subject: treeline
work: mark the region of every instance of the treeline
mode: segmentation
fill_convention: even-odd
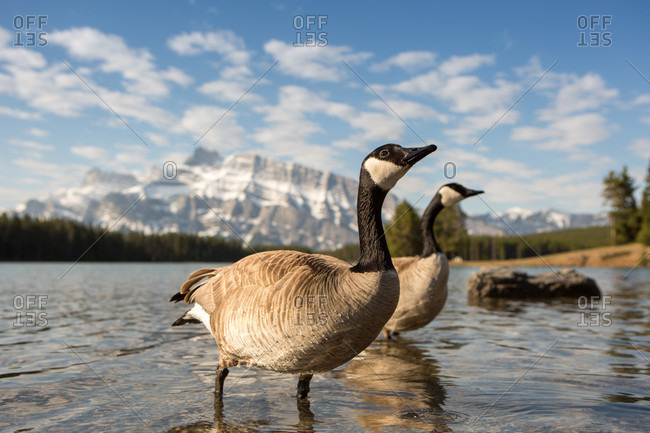
[[[543,255],[610,245],[610,227],[603,226],[563,230],[551,232],[526,235],[521,237],[515,236],[462,236],[454,242],[455,250],[446,249],[440,245],[449,258],[460,257],[465,260],[501,260],[531,257],[539,254]],[[359,244],[351,244],[337,250],[325,252],[328,254],[352,262],[356,261],[359,256]]]
[[[551,232],[525,235],[521,237],[515,236],[496,237],[492,236],[468,236],[462,242],[461,257],[466,260],[499,260],[523,258],[564,252],[610,245],[610,227],[593,227],[562,230]]]
[[[4,213],[0,216],[0,261],[73,261],[82,257],[82,261],[188,261],[229,262],[238,260],[251,252],[236,241],[212,237],[204,237],[188,234],[165,234],[147,235],[136,232],[123,233],[119,232],[108,232],[104,234],[105,229],[82,224],[71,220],[59,219],[45,220],[35,219],[28,216],[9,216]]]
[[[254,246],[245,249],[240,242],[214,237],[206,237],[190,234],[165,234],[147,235],[137,232],[110,232],[104,233],[104,229],[64,219],[41,220],[23,216],[8,216],[3,213],[0,217],[0,261],[73,261],[82,257],[82,261],[152,261],[156,262],[179,261],[232,262],[255,252],[277,249],[290,249],[311,252],[309,249],[297,246]],[[521,238],[514,236],[497,237],[489,236],[467,236],[464,230],[452,232],[445,222],[445,226],[435,232],[442,234],[440,243],[449,258],[459,256],[466,260],[496,260],[531,257],[537,254],[550,254],[609,245],[611,227],[592,227],[526,235]],[[359,257],[359,244],[350,244],[339,249],[322,252],[354,263]],[[462,212],[448,212],[450,220],[458,219]],[[393,252],[393,256],[405,255]]]

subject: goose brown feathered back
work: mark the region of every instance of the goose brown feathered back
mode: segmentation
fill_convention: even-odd
[[[217,391],[220,395],[228,367],[249,365],[284,373],[301,373],[297,392],[301,398],[307,395],[312,374],[331,370],[353,358],[373,341],[393,312],[399,299],[399,281],[391,260],[385,240],[381,220],[381,207],[388,190],[418,161],[435,150],[435,146],[411,149],[392,144],[381,146],[366,157],[362,165],[359,184],[358,211],[361,256],[358,264],[351,268],[347,262],[329,256],[282,250],[254,254],[224,268],[199,270],[193,273],[172,300],[197,304],[174,324],[201,321],[210,330],[220,349]]]
[[[385,325],[382,331],[385,336],[389,338],[397,333],[418,329],[430,323],[441,311],[446,301],[448,292],[447,284],[449,275],[449,266],[447,258],[436,241],[433,228],[437,216],[443,209],[451,206],[468,197],[483,193],[483,191],[468,189],[456,183],[450,183],[441,187],[433,198],[423,215],[420,226],[423,240],[423,249],[420,256],[394,258],[393,262],[400,279],[400,299],[397,307],[391,318]]]

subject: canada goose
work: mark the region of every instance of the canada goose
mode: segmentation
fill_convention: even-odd
[[[468,189],[457,183],[449,183],[441,187],[433,198],[423,215],[420,226],[423,240],[423,249],[420,256],[394,258],[393,262],[400,279],[400,298],[399,303],[393,315],[383,328],[382,333],[388,338],[401,332],[418,329],[428,324],[439,314],[447,299],[447,284],[449,273],[449,266],[446,256],[441,250],[435,238],[433,228],[435,220],[440,211],[453,205],[468,197],[483,193],[483,191]]]
[[[200,269],[191,274],[171,301],[183,301],[196,304],[172,325],[177,326],[189,322],[202,322],[215,338],[220,354],[216,371],[215,392],[221,397],[228,368],[235,366],[253,366],[283,373],[299,373],[297,393],[299,399],[305,398],[309,391],[309,383],[313,374],[331,370],[353,358],[373,341],[393,312],[399,300],[399,281],[386,244],[381,217],[381,208],[387,193],[414,164],[437,149],[435,144],[419,148],[404,148],[395,144],[386,144],[376,149],[363,160],[360,172],[357,209],[361,255],[358,263],[352,267],[346,262],[329,256],[284,250],[264,252],[248,256],[231,265],[216,269]]]

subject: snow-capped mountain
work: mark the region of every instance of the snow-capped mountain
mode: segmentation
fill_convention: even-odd
[[[573,228],[609,225],[607,213],[589,214],[574,214],[551,209],[547,209],[536,212],[516,207],[496,215],[491,213],[467,217],[466,228],[470,234],[481,235],[494,235],[503,236],[544,232]]]
[[[46,197],[30,200],[14,209],[17,213],[43,218],[61,217],[123,231],[133,230],[148,233],[181,232],[243,240],[246,244],[301,245],[317,250],[338,248],[346,244],[358,242],[356,212],[357,181],[327,172],[291,163],[271,159],[252,154],[234,154],[224,158],[216,152],[198,146],[194,153],[183,163],[167,168],[164,176],[159,166],[140,178],[131,175],[106,171],[96,168],[89,170],[78,187],[60,190]],[[536,212],[519,208],[512,208],[498,215],[488,214],[467,217],[466,226],[470,234],[504,235],[523,234],[608,224],[607,214],[573,214],[550,209]],[[398,202],[396,196],[388,195],[384,207],[384,220],[390,220]]]
[[[128,174],[113,173],[94,168],[87,172],[80,186],[58,191],[47,197],[31,200],[15,209],[19,213],[43,218],[62,217],[111,228],[111,230],[132,230],[147,233],[182,232],[244,240],[248,244],[301,245],[317,250],[336,248],[349,243],[358,242],[356,212],[357,181],[320,170],[250,154],[236,154],[223,158],[217,152],[198,147],[190,158],[178,165],[175,174],[173,167],[168,167],[164,177],[161,168],[153,169],[141,179]],[[385,218],[392,217],[398,200],[390,194],[384,204]]]

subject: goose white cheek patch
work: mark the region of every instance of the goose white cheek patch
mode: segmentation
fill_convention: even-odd
[[[379,160],[375,158],[368,158],[364,164],[364,168],[368,171],[373,181],[380,187],[385,190],[389,190],[394,187],[398,180],[408,171],[408,167],[400,166],[392,162],[388,161]]]
[[[444,207],[449,207],[459,202],[465,198],[460,194],[460,193],[449,187],[446,186],[440,189],[441,201]]]

